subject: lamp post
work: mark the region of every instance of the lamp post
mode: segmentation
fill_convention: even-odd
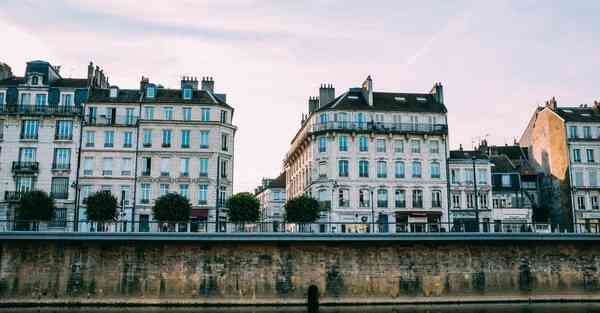
[[[332,206],[333,206],[335,190],[336,189],[340,186],[339,185],[335,179],[332,183],[332,191],[331,202],[328,209],[328,228],[330,233],[332,231],[331,220]]]
[[[374,231],[375,224],[374,219],[374,187],[370,188],[371,212],[371,231],[369,232],[373,233]]]
[[[475,214],[477,229],[479,233],[480,227],[479,215],[478,202],[477,179],[476,170],[476,156],[472,156],[473,172],[473,178],[475,207]]]

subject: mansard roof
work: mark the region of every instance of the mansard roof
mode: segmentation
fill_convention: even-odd
[[[418,113],[447,113],[447,110],[443,103],[438,102],[431,93],[403,93],[381,92],[373,92],[373,105],[371,106],[365,98],[362,91],[357,88],[352,88],[347,92],[339,96],[329,103],[318,108],[317,112],[329,110],[367,111],[411,112]]]
[[[178,89],[174,89],[158,88],[157,86],[155,97],[151,98],[146,97],[142,97],[144,93],[138,89],[118,89],[118,93],[117,97],[113,98],[110,97],[110,89],[92,89],[90,95],[89,102],[103,102],[126,103],[139,103],[141,99],[143,103],[177,103],[186,104],[217,105],[231,108],[223,99],[221,95],[202,90],[194,90],[191,99],[189,100],[183,98],[182,90]]]
[[[53,81],[49,84],[49,87],[68,88],[87,88],[88,84],[87,79],[69,78],[60,78]],[[0,81],[0,87],[18,87],[26,83],[25,77],[20,77],[14,76]]]
[[[567,122],[600,123],[600,108],[590,107],[585,106],[583,107],[560,107],[556,108],[555,112],[562,118]]]

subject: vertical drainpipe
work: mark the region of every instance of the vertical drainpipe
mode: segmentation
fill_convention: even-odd
[[[448,227],[449,227],[450,219],[451,195],[450,186],[450,179],[449,162],[448,135],[446,135],[445,143],[444,146],[445,152],[444,150],[445,156],[446,174],[447,196],[447,206],[446,210],[447,210],[446,222],[448,223]],[[450,230],[449,228],[448,231]]]
[[[567,126],[565,122],[565,135],[567,146],[568,165],[569,179],[569,195],[571,202],[571,216],[572,220],[571,223],[573,227],[573,231],[575,232],[577,231],[576,222],[576,216],[575,211],[576,209],[575,198],[573,190],[573,174],[571,150],[571,145],[569,141]]]
[[[137,202],[137,190],[138,168],[139,144],[140,132],[139,134],[140,125],[140,121],[142,117],[142,110],[143,94],[143,90],[140,95],[140,98],[138,106],[138,117],[136,123],[136,144],[135,155],[134,174],[133,195],[133,199],[131,219],[131,232],[135,232],[135,214]]]
[[[82,141],[84,124],[85,116],[85,107],[90,97],[91,89],[90,83],[88,83],[88,92],[86,101],[82,105],[82,112],[80,118],[80,129],[78,149],[77,164],[76,170],[75,189],[75,201],[74,224],[74,231],[78,233],[79,227],[79,218],[80,202],[79,198],[80,196],[79,175],[81,158],[82,148]]]
[[[215,222],[216,232],[220,232],[220,228],[219,221],[220,217],[219,214],[220,210],[219,203],[220,181],[220,152],[217,152],[217,168],[216,189],[216,195],[215,200],[216,198],[215,209]]]

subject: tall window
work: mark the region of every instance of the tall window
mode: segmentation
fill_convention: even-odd
[[[93,175],[94,165],[94,158],[92,157],[85,157],[84,160],[83,169],[84,167],[83,175],[86,176],[91,176]]]
[[[19,159],[20,162],[35,162],[36,160],[36,148],[20,148]]]
[[[72,140],[72,134],[73,122],[69,120],[58,120],[56,123],[55,135],[55,139],[58,140]]]
[[[404,153],[404,141],[400,139],[396,139],[395,141],[394,139],[394,149],[395,153]]]
[[[377,164],[377,174],[378,178],[386,178],[387,176],[387,162],[385,161],[378,161]]]
[[[154,98],[156,93],[156,87],[152,86],[147,86],[146,89],[146,97],[149,98]]]
[[[113,162],[112,164],[113,159],[111,158],[103,158],[103,168],[102,175],[105,176],[112,176]]]
[[[423,206],[423,191],[418,189],[412,191],[412,203],[414,208],[422,208]]]
[[[433,190],[432,193],[432,208],[441,208],[442,204],[441,197],[441,191],[439,190]]]
[[[471,169],[465,169],[464,172],[465,179],[464,179],[466,184],[473,184],[474,179],[473,170]]]
[[[190,159],[188,158],[182,158],[180,163],[181,167],[180,170],[181,176],[189,176],[189,171]]]
[[[45,94],[37,94],[36,97],[36,106],[44,106],[46,105],[46,101],[47,97]]]
[[[4,92],[0,92],[0,105],[4,105],[5,103],[5,94]]]
[[[487,184],[487,170],[483,169],[478,169],[478,178],[477,180],[478,184]]]
[[[398,188],[395,192],[395,207],[398,208],[405,208],[406,206],[406,194],[405,190],[399,189]]]
[[[142,183],[141,186],[141,203],[143,204],[148,204],[151,197],[151,185],[147,183]]]
[[[327,150],[327,138],[325,137],[319,137],[319,152],[322,153],[326,152]]]
[[[342,188],[338,190],[338,206],[341,207],[348,207],[350,206],[349,195],[349,190],[347,189],[342,189]]]
[[[201,111],[201,121],[205,122],[210,121],[210,109],[208,108],[202,108]]]
[[[198,202],[199,205],[205,205],[207,204],[208,194],[208,185],[204,184],[200,184],[202,185],[199,185]]]
[[[593,149],[588,149],[586,150],[587,162],[592,163],[594,163],[595,162],[594,151]]]
[[[349,175],[348,164],[348,160],[339,160],[338,163],[338,167],[339,177],[348,177]]]
[[[24,106],[29,105],[31,105],[31,94],[29,93],[21,93],[20,96],[20,104]]]
[[[192,98],[193,93],[191,88],[184,88],[183,91],[183,99],[186,100],[191,100]]]
[[[143,132],[143,146],[146,147],[151,147],[152,145],[152,130],[150,129],[144,129]]]
[[[154,120],[154,107],[152,107],[146,106],[148,107],[144,107],[144,119],[147,120]]]
[[[573,161],[576,162],[581,162],[581,158],[580,149],[573,149]]]
[[[122,158],[121,161],[121,176],[130,176],[131,174],[132,163],[132,159],[130,158]]]
[[[73,96],[72,94],[62,94],[61,97],[61,104],[64,106],[72,106],[73,104],[73,100],[72,102]]]
[[[170,129],[163,129],[162,132],[162,147],[170,147],[171,145],[171,140],[172,130]]]
[[[456,169],[452,169],[451,172],[451,183],[454,184],[458,184],[460,181],[460,170]]]
[[[38,139],[39,120],[23,120],[22,124],[21,135],[21,139]]]
[[[200,158],[202,159],[199,159],[199,176],[203,177],[207,177],[208,175],[208,159],[204,158]]]
[[[369,176],[369,162],[366,160],[360,160],[359,163],[359,177],[368,178]]]
[[[359,139],[359,151],[362,152],[367,152],[368,150],[368,137],[364,136],[360,136]]]
[[[66,177],[53,177],[51,183],[51,195],[52,195],[54,199],[68,199],[69,181],[70,180]]]
[[[377,139],[376,142],[376,148],[377,152],[386,152],[386,140],[384,139]]]
[[[472,209],[470,208],[474,208],[475,202],[475,197],[474,193],[468,193],[466,194],[467,204],[467,208]]]
[[[579,210],[585,210],[586,208],[585,197],[583,196],[578,196],[577,199],[577,205]]]
[[[170,159],[168,158],[161,158],[160,161],[160,171],[161,171],[160,175],[163,176],[169,176],[170,174]]]
[[[421,152],[420,143],[420,141],[418,140],[411,140],[411,152],[417,154]]]
[[[482,193],[478,193],[479,203],[480,204],[479,207],[483,209],[487,209],[488,207],[488,194],[484,192],[480,192]]]
[[[597,171],[593,169],[589,169],[588,173],[589,175],[589,181],[590,187],[598,187],[598,175]]]
[[[164,107],[163,110],[163,119],[166,120],[173,120],[173,108],[171,107]]]
[[[133,136],[132,132],[131,132],[128,131],[123,133],[123,147],[126,148],[131,148],[132,146],[132,140]]]
[[[369,208],[370,206],[370,191],[366,189],[363,189],[359,190],[359,206],[362,208]]]
[[[104,147],[113,147],[114,145],[114,131],[105,131],[104,134]]]
[[[186,121],[190,121],[192,118],[192,108],[186,107],[187,108],[183,108],[183,120]]]
[[[584,138],[589,139],[593,138],[592,137],[591,131],[591,127],[587,126],[584,126],[583,128]]]
[[[227,178],[228,176],[227,171],[228,173],[228,161],[226,160],[221,160],[220,169],[220,176],[223,178]]]
[[[180,184],[179,187],[179,193],[182,197],[189,198],[189,192],[188,194],[189,189],[189,185],[187,184]]]
[[[159,186],[160,197],[161,196],[163,196],[169,193],[169,184],[163,183],[162,182]]]
[[[190,130],[181,130],[181,148],[189,148],[190,146]]]
[[[403,161],[396,161],[395,164],[395,177],[398,178],[404,178],[405,176],[405,165]]]
[[[438,162],[431,162],[430,164],[431,178],[440,178],[441,174],[440,173],[440,163]]]
[[[321,113],[319,117],[320,124],[327,124],[328,120],[328,117],[326,113]]]
[[[228,114],[227,114],[228,112],[224,110],[221,110],[220,115],[220,122],[223,123],[227,123],[228,121]]]
[[[342,152],[347,152],[348,150],[348,136],[344,135],[340,135],[338,141],[339,139],[339,151]]]
[[[70,154],[71,150],[68,148],[57,148],[54,150],[54,154],[53,169],[57,169],[64,170],[70,169]]]
[[[577,138],[577,126],[569,126],[569,138]]]
[[[380,208],[387,208],[388,206],[388,193],[386,189],[379,189],[377,192],[377,207]]]
[[[461,208],[461,197],[460,193],[453,193],[452,196],[452,204],[453,208],[457,209]]]
[[[126,113],[125,117],[126,121],[126,125],[133,125],[135,124],[134,109],[132,108],[126,108]]]
[[[584,186],[583,177],[583,172],[581,171],[576,171],[575,174],[575,186],[580,187]]]
[[[223,134],[225,133],[221,134],[221,150],[224,151],[228,151],[228,134]]]
[[[200,148],[203,149],[207,149],[209,146],[209,131],[200,131]]]
[[[149,176],[151,175],[152,163],[152,158],[148,157],[144,157],[143,159],[142,157],[142,175],[145,176]]]
[[[422,173],[421,162],[419,161],[413,161],[412,166],[412,177],[415,178],[420,178],[422,177]]]

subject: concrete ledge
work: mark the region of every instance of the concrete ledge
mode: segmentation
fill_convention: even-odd
[[[0,240],[37,240],[98,241],[187,241],[210,242],[221,242],[225,241],[238,242],[339,242],[345,241],[352,242],[380,242],[384,241],[391,242],[423,242],[458,241],[593,241],[600,241],[600,234],[585,234],[563,233],[544,234],[532,233],[411,233],[385,234],[332,234],[310,233],[74,233],[52,232],[0,232]]]
[[[306,306],[306,301],[302,299],[229,299],[225,298],[205,299],[151,299],[129,298],[99,299],[76,298],[60,299],[46,299],[7,298],[0,300],[0,307],[25,307],[100,306],[104,307],[111,306],[162,306],[175,307],[198,306]],[[324,306],[365,305],[430,305],[435,304],[439,305],[456,304],[479,304],[539,303],[600,302],[600,295],[572,295],[499,296],[476,296],[444,297],[383,298],[322,298],[320,304]]]

